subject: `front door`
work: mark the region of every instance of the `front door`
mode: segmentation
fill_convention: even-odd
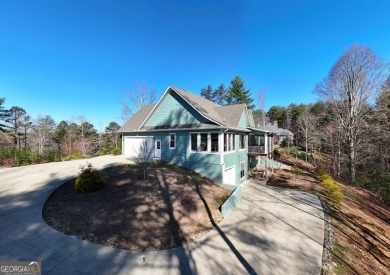
[[[156,139],[155,142],[155,157],[157,158],[161,158],[161,141],[160,139]]]

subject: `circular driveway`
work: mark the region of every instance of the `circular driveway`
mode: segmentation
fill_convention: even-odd
[[[57,187],[71,178],[76,176],[79,171],[79,166],[89,162],[97,169],[131,162],[123,156],[104,156],[86,160],[80,160],[0,169],[0,260],[42,261],[43,274],[73,274],[77,273],[92,274],[255,274],[320,274],[323,247],[324,225],[321,203],[316,196],[298,191],[271,188],[261,184],[251,182],[243,186],[241,203],[238,208],[220,223],[218,227],[208,233],[195,243],[185,247],[160,251],[134,252],[93,244],[59,232],[48,226],[42,218],[42,207],[46,200]]]

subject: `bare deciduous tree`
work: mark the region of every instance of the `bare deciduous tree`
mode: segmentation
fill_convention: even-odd
[[[308,160],[308,156],[309,146],[314,147],[316,142],[317,144],[319,140],[317,130],[316,132],[317,117],[316,117],[310,113],[310,107],[309,107],[299,116],[298,121],[298,126],[300,130],[303,134],[305,143],[305,159],[306,163]]]
[[[141,142],[141,143],[138,148],[133,148],[133,149],[135,153],[133,157],[132,158],[134,162],[143,167],[144,177],[145,180],[148,167],[150,166],[153,161],[154,153],[154,147],[153,143],[149,145],[147,140],[145,140]]]
[[[352,185],[356,183],[356,173],[355,168],[357,157],[357,147],[361,141],[359,138],[361,130],[360,124],[362,125],[367,115],[367,108],[372,102],[377,91],[384,81],[387,66],[383,59],[379,58],[370,48],[356,44],[347,49],[339,58],[332,68],[328,76],[320,83],[316,87],[315,92],[325,100],[331,102],[334,109],[332,119],[336,121],[338,125],[340,125],[345,137],[344,143],[346,148],[349,177],[349,181]]]
[[[125,94],[125,98],[121,99],[122,109],[122,120],[125,122],[132,116],[141,108],[146,105],[153,104],[156,99],[156,89],[152,88],[145,82],[136,82],[133,86],[132,90],[126,91]]]
[[[88,129],[86,129],[89,123],[87,119],[82,115],[78,115],[76,118],[80,125],[80,129],[81,133],[80,142],[81,150],[84,156],[88,155],[87,154],[87,149],[86,130]]]
[[[49,115],[43,117],[39,115],[35,121],[33,128],[36,133],[37,133],[38,137],[38,150],[39,154],[43,154],[45,147],[51,139],[51,137],[54,132],[55,127],[56,125],[54,121]]]
[[[265,89],[260,89],[257,94],[256,97],[258,108],[261,112],[259,120],[259,124],[264,127],[266,123],[266,111],[265,113],[266,104]]]

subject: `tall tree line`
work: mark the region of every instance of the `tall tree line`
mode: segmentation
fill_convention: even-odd
[[[80,116],[74,121],[62,121],[57,124],[52,117],[48,115],[35,117],[33,120],[22,107],[14,106],[8,109],[4,108],[5,98],[0,98],[0,165],[11,166],[24,165],[36,163],[66,160],[88,156],[93,156],[112,153],[113,149],[119,147],[119,136],[116,131],[121,127],[115,122],[110,122],[106,128],[104,133],[99,133],[89,121],[85,117]]]
[[[380,186],[390,194],[390,86],[389,63],[378,56],[368,47],[355,44],[348,48],[341,55],[325,78],[316,85],[314,91],[319,97],[320,101],[310,104],[291,104],[287,107],[279,106],[272,106],[268,112],[269,120],[278,122],[282,127],[290,129],[294,134],[294,142],[306,152],[305,156],[310,160],[327,167],[336,179],[340,179],[351,184],[364,184]],[[321,153],[325,153],[326,157]]]
[[[214,102],[220,105],[227,105],[240,104],[245,103],[249,109],[253,109],[256,107],[253,103],[254,100],[251,96],[250,89],[246,89],[244,82],[239,76],[235,76],[230,82],[230,87],[229,85],[226,89],[223,83],[219,85],[216,89],[213,89],[211,85],[209,85],[205,88],[201,89],[200,95],[205,98]]]

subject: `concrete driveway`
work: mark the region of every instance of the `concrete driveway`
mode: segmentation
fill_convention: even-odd
[[[317,197],[306,193],[267,187],[258,183],[250,183],[243,186],[243,198],[240,206],[214,229],[195,243],[183,248],[178,248],[161,251],[135,252],[101,246],[66,235],[51,228],[43,221],[41,212],[44,202],[57,187],[78,174],[80,164],[86,164],[86,159],[66,162],[0,169],[0,260],[41,260],[43,273],[58,274],[232,274],[320,274],[323,245],[324,225],[322,207]],[[88,160],[98,169],[130,161],[122,156],[104,156]]]

